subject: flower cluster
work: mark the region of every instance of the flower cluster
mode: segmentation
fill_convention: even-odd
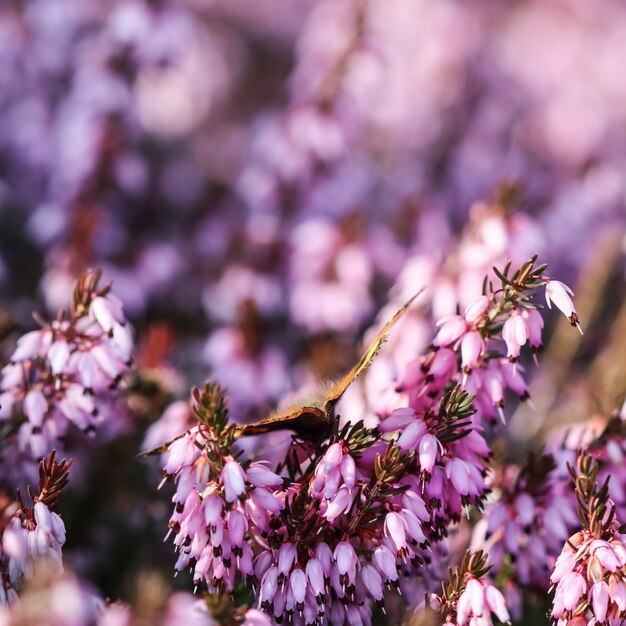
[[[544,274],[545,266],[535,267],[535,257],[509,276],[510,264],[502,272],[495,270],[502,286],[497,290],[485,281],[485,294],[468,307],[464,315],[457,315],[444,319],[428,353],[408,362],[395,387],[408,406],[397,409],[381,421],[379,428],[382,432],[402,431],[398,438],[398,445],[405,450],[416,449],[427,502],[432,511],[433,528],[441,535],[451,520],[458,520],[464,505],[479,504],[489,490],[486,481],[486,460],[491,452],[482,432],[485,425],[493,424],[493,419],[499,412],[504,422],[505,390],[510,389],[519,399],[528,399],[528,387],[516,362],[522,346],[528,341],[533,349],[541,348],[541,316],[532,301],[533,291],[552,282]],[[497,349],[503,339],[507,346],[508,358]],[[514,350],[510,330],[512,324],[517,325]],[[447,391],[452,384],[458,387],[453,393]]]
[[[494,468],[490,482],[494,497],[485,505],[484,516],[474,526],[471,546],[476,549],[481,546],[488,556],[495,574],[508,581],[510,587],[535,589],[544,594],[549,586],[549,573],[564,542],[577,526],[576,502],[556,466],[556,461],[551,454],[536,455],[531,452],[523,464]],[[509,606],[514,615],[521,613],[520,596],[511,594]]]
[[[623,529],[615,515],[615,507],[609,496],[608,479],[599,487],[598,483],[599,463],[585,452],[579,450],[576,469],[570,466],[579,505],[579,512],[582,529],[568,538],[550,576],[555,592],[551,615],[555,624],[621,624],[626,606],[626,542],[622,533]]]
[[[191,569],[196,585],[203,581],[211,593],[231,593],[236,599],[239,580],[254,590],[260,608],[278,623],[370,623],[373,606],[385,607],[385,589],[403,588],[405,579],[420,581],[422,594],[430,584],[430,567],[451,523],[459,520],[465,507],[481,505],[488,491],[486,476],[490,452],[480,418],[475,418],[477,399],[462,388],[497,363],[510,368],[511,379],[521,378],[519,365],[498,354],[491,344],[508,336],[507,325],[514,317],[530,321],[539,315],[532,302],[532,292],[549,281],[533,258],[510,276],[508,267],[498,273],[503,287],[489,290],[464,316],[446,320],[427,354],[411,362],[396,386],[408,403],[386,414],[375,428],[366,428],[362,422],[339,424],[337,419],[327,432],[319,431],[311,442],[308,435],[296,434],[295,443],[275,472],[258,462],[250,462],[234,451],[235,438],[246,431],[229,425],[225,400],[218,385],[207,385],[202,392],[195,390],[193,411],[200,423],[164,446],[164,474],[176,481],[175,507],[169,523],[179,553],[176,570]],[[486,573],[482,556],[467,561],[478,574],[467,577],[467,589],[459,599],[458,618],[461,625],[494,612],[503,619],[509,619],[498,591],[480,580]],[[514,501],[525,528],[534,521],[534,505],[528,493]],[[556,499],[552,504],[563,525],[571,521]],[[562,541],[568,530],[556,529],[557,542]],[[534,333],[531,345],[539,349],[541,339]],[[266,426],[290,428],[290,420],[284,426],[270,421]],[[482,346],[470,360],[468,351],[475,351],[474,344]],[[551,516],[549,503],[540,502]],[[518,348],[524,343],[518,331]]]
[[[406,452],[415,451],[413,474],[405,477],[405,484],[411,484],[414,491],[427,502],[432,522],[428,532],[434,537],[443,537],[450,522],[459,520],[464,508],[472,504],[479,505],[488,491],[485,480],[486,472],[486,461],[490,454],[489,448],[480,431],[472,428],[471,417],[474,412],[472,397],[456,386],[441,398],[429,398],[431,407],[419,412],[410,407],[397,409],[386,419],[381,422],[379,428],[382,433],[401,431],[397,438],[397,447]]]
[[[237,460],[231,450],[235,428],[226,425],[227,415],[223,397],[217,386],[207,386],[202,393],[196,390],[194,411],[201,422],[165,447],[164,473],[176,481],[175,508],[169,523],[179,552],[176,570],[191,568],[197,585],[204,580],[210,592],[234,591],[239,580],[258,590],[259,606],[278,622],[314,624],[321,619],[333,624],[370,622],[370,607],[367,598],[382,605],[385,586],[398,588],[401,571],[422,564],[421,549],[428,545],[422,525],[430,518],[422,498],[398,481],[408,461],[397,447],[383,445],[372,477],[357,473],[355,458],[373,441],[370,432],[359,425],[342,430],[310,469],[303,471],[297,459],[288,459],[288,479],[284,480],[261,463]],[[365,561],[357,555],[357,549],[366,550],[369,556]],[[382,522],[372,525],[378,517]]]
[[[489,570],[491,566],[487,564],[487,557],[482,551],[474,553],[467,553],[459,567],[450,570],[450,581],[446,584],[442,584],[443,590],[441,595],[432,594],[429,599],[431,608],[435,609],[448,626],[492,626],[492,613],[501,622],[510,624],[510,617],[502,593],[495,587],[487,582],[483,578]]]
[[[39,459],[67,435],[70,424],[84,432],[91,433],[102,421],[115,418],[113,407],[116,397],[114,390],[118,387],[131,361],[133,344],[131,328],[124,318],[121,302],[110,292],[110,285],[99,287],[100,272],[86,271],[76,283],[70,312],[60,312],[55,320],[21,337],[0,378],[0,419],[12,422],[16,427],[18,447]]]
[[[598,480],[601,485],[610,477],[608,484],[609,495],[615,507],[617,517],[621,520],[626,519],[626,465],[624,461],[626,453],[626,422],[623,416],[614,413],[610,418],[601,434],[586,447],[588,453],[598,461],[600,467],[598,475]]]
[[[253,552],[245,539],[249,532],[268,536],[271,514],[279,512],[282,503],[273,495],[273,488],[282,485],[283,480],[261,463],[240,463],[230,452],[233,435],[226,427],[227,409],[219,387],[207,385],[202,393],[196,390],[194,411],[201,422],[168,445],[164,461],[164,475],[176,482],[176,492],[173,498],[175,508],[169,523],[179,555],[176,565],[178,571],[191,568],[197,585],[204,580],[211,591],[234,589],[237,573],[241,573],[250,585],[254,581]]]
[[[16,505],[17,509],[7,521],[2,534],[2,544],[0,552],[0,567],[2,576],[1,603],[10,603],[16,599],[15,591],[22,587],[25,579],[32,579],[40,561],[60,572],[63,568],[61,550],[66,538],[64,523],[60,516],[52,510],[62,490],[67,484],[71,461],[56,462],[54,450],[50,456],[42,460],[39,467],[40,480],[36,494],[29,488],[29,494],[34,504],[26,507],[18,491]]]

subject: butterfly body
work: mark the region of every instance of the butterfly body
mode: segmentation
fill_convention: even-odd
[[[369,346],[357,364],[342,378],[335,382],[329,382],[321,386],[317,394],[298,405],[292,405],[287,409],[272,413],[268,417],[254,423],[237,426],[235,433],[237,437],[262,434],[279,430],[293,430],[300,438],[312,441],[321,440],[327,436],[335,422],[335,406],[348,387],[370,364],[387,339],[387,332],[404,313],[419,294],[421,289],[399,309],[385,325]]]

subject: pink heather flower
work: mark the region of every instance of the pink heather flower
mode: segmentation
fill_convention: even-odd
[[[615,572],[626,563],[624,559],[624,555],[619,555],[614,551],[613,547],[609,542],[602,540],[594,540],[591,544],[589,548],[590,553],[596,557],[604,569],[608,570],[610,572]]]
[[[294,569],[291,574],[289,581],[290,589],[293,595],[297,610],[301,612],[304,608],[304,601],[306,596],[307,586],[307,578],[305,572],[301,569]]]
[[[48,409],[48,403],[43,393],[39,390],[33,389],[26,394],[24,398],[24,412],[28,418],[33,427],[40,428],[43,423],[44,417]]]
[[[39,330],[28,333],[20,339],[8,365],[3,368],[0,383],[3,407],[0,413],[2,419],[18,418],[22,412],[28,420],[18,425],[16,440],[20,449],[29,452],[32,457],[40,457],[59,444],[72,425],[89,434],[106,419],[111,424],[116,425],[114,418],[121,415],[119,408],[112,409],[117,400],[118,388],[131,360],[133,344],[131,328],[124,320],[120,304],[115,305],[115,321],[101,325],[99,321],[103,317],[91,315],[91,308],[97,300],[96,309],[115,299],[111,293],[102,296],[94,292],[82,294],[89,308],[82,313],[60,314],[58,318]],[[84,277],[80,285],[95,284],[91,275],[91,283]]]
[[[331,445],[317,464],[311,488],[311,495],[318,499],[322,498],[332,501],[325,515],[331,522],[351,504],[353,496],[352,490],[356,483],[356,464],[354,459],[344,447],[344,442],[338,442]]]
[[[47,351],[52,341],[52,333],[48,332],[43,332],[39,330],[28,332],[18,339],[16,348],[11,356],[11,363],[17,363],[32,359]]]
[[[457,604],[457,620],[458,626],[464,626],[469,623],[470,625],[482,623],[487,624],[491,624],[490,613],[494,613],[500,621],[506,623],[510,622],[510,616],[505,604],[504,598],[500,591],[491,585],[482,580],[470,577],[467,582],[464,590],[459,597]]]
[[[311,558],[306,565],[306,574],[308,582],[319,605],[325,602],[326,595],[324,576],[324,570],[321,562],[315,558]]]
[[[351,489],[355,486],[356,478],[356,464],[354,459],[350,454],[345,454],[341,462],[341,467],[340,465],[341,472],[345,486],[349,489]]]
[[[408,490],[402,494],[401,500],[403,507],[413,512],[418,519],[424,522],[430,520],[430,514],[427,509],[424,501],[420,495],[411,490]]]
[[[440,328],[433,342],[434,345],[442,347],[450,345],[454,343],[463,336],[467,329],[467,324],[464,318],[460,316],[453,316],[442,319],[439,323]]]
[[[62,339],[54,342],[50,347],[48,351],[47,357],[50,363],[52,373],[56,375],[61,374],[65,368],[70,358],[70,349],[67,342]]]
[[[342,459],[343,454],[342,443],[338,442],[330,446],[322,459],[323,463],[323,470],[326,475],[331,474],[339,465]]]
[[[498,363],[498,370],[502,377],[504,384],[521,400],[528,400],[529,396],[529,392],[527,383],[522,374],[525,368],[518,364],[511,365],[507,360],[500,360]]]
[[[595,618],[598,623],[604,622],[606,617],[610,597],[609,594],[609,588],[606,582],[602,581],[598,581],[591,586],[591,599]]]
[[[582,331],[573,302],[570,296],[574,295],[573,291],[566,285],[559,281],[553,280],[549,280],[546,286],[545,295],[548,307],[551,308],[552,303],[567,317],[571,325],[577,327],[582,335]]]
[[[114,603],[106,606],[98,618],[97,626],[131,626],[132,622],[132,615],[129,607],[118,603]]]
[[[378,571],[371,565],[367,564],[362,567],[361,572],[361,579],[371,595],[377,603],[381,603],[383,598],[383,585],[381,577]]]
[[[397,555],[400,559],[405,552],[407,546],[405,525],[402,518],[399,513],[391,512],[385,516],[384,527],[385,535],[391,539],[395,547]]]
[[[431,435],[426,434],[427,428],[426,424],[420,420],[415,420],[406,426],[402,431],[396,442],[397,446],[404,451],[408,451],[414,449],[420,441],[420,450],[421,448],[421,443],[425,438]]]
[[[435,354],[428,370],[429,376],[433,378],[435,383],[440,384],[444,381],[448,382],[457,369],[457,360],[455,352],[448,348],[440,348]]]
[[[535,518],[536,508],[534,498],[527,492],[520,493],[515,499],[514,507],[520,521],[524,527],[530,526]]]
[[[386,546],[383,545],[376,548],[373,555],[373,562],[383,577],[386,583],[398,582],[398,570],[396,564],[396,555]]]
[[[251,464],[246,470],[246,479],[256,487],[276,487],[282,485],[283,479],[279,476],[270,470],[263,464],[259,462],[256,462]]]
[[[323,516],[325,518],[331,523],[332,523],[341,515],[346,512],[351,508],[353,501],[353,496],[346,487],[341,487],[335,494],[329,502]]]
[[[111,332],[118,326],[124,326],[126,323],[122,308],[122,304],[120,300],[109,294],[107,297],[97,297],[92,300],[89,310],[90,316],[98,322],[105,332]]]
[[[521,314],[524,319],[525,319],[528,332],[528,339],[530,345],[533,350],[539,350],[543,347],[542,332],[544,325],[544,320],[540,313],[534,309],[524,309]]]
[[[485,595],[486,599],[486,603],[490,611],[494,613],[499,620],[504,623],[510,623],[510,617],[503,594],[495,587],[491,585],[487,585]]]
[[[382,432],[391,432],[399,430],[402,430],[410,424],[414,422],[416,415],[414,410],[409,407],[402,407],[396,409],[386,418],[382,421],[378,428]]]
[[[349,542],[343,541],[336,545],[333,556],[336,562],[337,571],[338,571],[341,579],[347,581],[342,584],[353,584],[355,580],[358,560],[356,553],[353,547]]]
[[[521,348],[526,342],[528,338],[528,330],[525,318],[517,312],[514,312],[505,322],[502,329],[502,336],[507,346],[507,357],[511,360],[515,360],[519,357]]]
[[[429,433],[428,433],[423,436],[419,442],[418,451],[418,455],[421,471],[428,473],[431,472],[437,460],[439,452],[443,453],[443,447],[437,438]]]
[[[564,577],[568,573],[574,568],[576,561],[576,557],[575,553],[569,545],[570,544],[565,544],[561,553],[557,558],[550,580],[553,583],[559,583]]]
[[[184,623],[187,626],[217,626],[205,602],[189,593],[181,592],[175,592],[168,599],[165,614],[158,626],[179,626]],[[261,611],[255,611],[263,615]]]
[[[464,371],[469,372],[478,366],[479,362],[485,351],[485,344],[484,340],[479,333],[473,331],[464,335],[461,341],[461,365]]]
[[[284,576],[287,576],[297,558],[297,548],[291,543],[283,543],[278,551],[278,572]]]
[[[16,516],[12,518],[4,531],[2,538],[2,551],[8,558],[8,572],[10,584],[16,588],[21,586],[23,578],[29,579],[33,576],[38,559],[44,558],[60,572],[62,572],[62,562],[61,549],[65,542],[65,526],[60,516],[50,510],[47,505],[40,501],[35,501],[32,521],[27,516],[22,520]]]
[[[261,581],[261,585],[259,595],[259,601],[262,608],[267,609],[271,606],[272,601],[278,589],[278,569],[275,567],[270,567],[264,575]]]
[[[452,459],[446,463],[446,475],[450,480],[455,489],[462,495],[468,495],[470,488],[470,477],[468,465],[462,459]]]
[[[574,572],[570,572],[559,582],[559,587],[562,591],[563,597],[563,605],[566,610],[573,611],[576,607],[579,600],[587,588],[586,580],[580,573]]]
[[[490,302],[488,296],[481,296],[480,298],[468,306],[465,311],[465,319],[468,324],[475,324],[483,315],[487,311],[489,307]]]
[[[233,460],[231,460],[226,462],[222,471],[221,478],[225,491],[225,497],[227,502],[233,502],[245,493],[245,475],[239,463]]]
[[[626,610],[626,583],[622,580],[618,580],[612,576],[609,580],[609,595],[611,599],[615,604],[619,612]]]

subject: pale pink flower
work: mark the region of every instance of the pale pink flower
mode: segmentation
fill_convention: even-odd
[[[499,590],[482,580],[471,577],[467,581],[466,585],[457,602],[457,620],[458,626],[481,624],[492,624],[490,613],[494,613],[500,621],[507,623],[511,620],[503,597]]]
[[[239,463],[233,460],[231,460],[226,462],[222,471],[221,478],[225,491],[225,497],[227,502],[233,502],[244,494],[245,490],[245,474]]]
[[[421,470],[424,472],[430,473],[437,460],[440,449],[442,450],[441,444],[436,437],[428,433],[423,436],[419,442],[418,451],[418,456]]]
[[[575,609],[579,600],[587,588],[586,580],[579,572],[569,572],[560,582],[559,587],[562,591],[563,597],[563,605],[565,609],[571,611]]]
[[[454,343],[463,336],[467,329],[467,324],[464,318],[460,316],[451,316],[440,321],[439,324],[440,328],[433,342],[434,345],[439,346],[447,346]]]
[[[591,586],[591,598],[595,619],[600,623],[604,622],[607,612],[609,601],[609,588],[605,581],[598,581]]]
[[[485,344],[484,340],[480,334],[474,331],[472,331],[464,335],[461,341],[461,365],[464,371],[470,371],[478,366],[479,362],[485,351]]]
[[[520,354],[521,348],[526,342],[528,338],[528,329],[524,317],[515,311],[505,322],[502,329],[502,336],[507,346],[507,357],[511,360],[516,360]]]
[[[467,306],[465,312],[465,319],[468,324],[475,324],[488,309],[490,302],[489,298],[486,296],[482,296],[477,300]]]
[[[539,350],[543,347],[542,332],[544,325],[544,320],[540,313],[535,309],[524,309],[521,314],[524,318],[526,322],[528,333],[528,338],[530,346],[535,350]]]
[[[581,333],[582,332],[574,304],[570,296],[574,295],[573,291],[566,285],[559,281],[553,280],[549,280],[546,286],[545,295],[548,307],[551,308],[552,303],[567,317],[572,326],[576,326]]]

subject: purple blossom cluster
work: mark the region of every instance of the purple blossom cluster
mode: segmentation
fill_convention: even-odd
[[[577,321],[565,286],[544,276],[545,266],[535,266],[535,258],[511,274],[509,266],[496,274],[502,285],[497,289],[489,282],[488,292],[468,307],[465,314],[444,319],[427,353],[410,362],[396,385],[400,406],[380,418],[378,426],[366,429],[363,422],[336,424],[332,433],[300,434],[296,417],[272,418],[258,424],[268,430],[285,428],[296,432],[294,444],[274,472],[258,461],[244,460],[237,451],[237,440],[246,430],[229,425],[225,398],[219,386],[209,385],[194,392],[193,410],[200,423],[156,450],[166,450],[163,460],[164,476],[175,481],[174,508],[169,524],[178,554],[176,571],[191,570],[196,586],[204,582],[210,593],[235,593],[240,580],[253,590],[259,607],[278,623],[311,624],[371,623],[373,606],[385,607],[386,591],[403,588],[414,605],[429,588],[437,554],[450,527],[471,505],[481,508],[488,493],[487,472],[491,452],[484,428],[498,426],[492,419],[503,406],[504,381],[493,373],[507,370],[511,388],[521,400],[529,397],[518,362],[521,347],[540,348],[542,323],[532,298],[536,289],[546,286],[546,293],[575,325]],[[545,517],[537,517],[531,494],[516,496],[514,506],[525,530],[536,521],[538,531],[553,522],[554,526],[543,534],[549,545],[541,556],[547,564],[550,554],[558,551],[572,524],[572,502],[565,497],[544,503]],[[457,607],[459,625],[492,612],[509,619],[500,592],[487,583],[472,579]],[[512,341],[506,329],[516,319],[515,355],[506,356]],[[525,487],[537,489],[536,497],[546,496],[545,487],[534,478]],[[496,531],[498,509],[493,507],[487,518]],[[502,564],[502,555],[494,554],[498,566]],[[505,532],[515,533],[511,523]],[[421,592],[412,585],[418,580]]]
[[[404,1],[389,12],[380,1],[272,2],[272,19],[257,19],[255,8],[241,2],[204,7],[193,1],[122,0],[110,11],[81,0],[39,0],[32,10],[10,0],[0,15],[0,28],[7,45],[0,49],[3,120],[0,124],[0,177],[4,204],[24,216],[19,226],[8,224],[14,241],[0,251],[0,280],[12,291],[14,271],[28,248],[41,251],[41,288],[50,309],[60,308],[72,278],[90,263],[105,267],[134,322],[157,317],[184,319],[185,334],[206,339],[206,350],[179,351],[229,389],[232,407],[249,420],[268,409],[291,387],[300,386],[324,359],[304,358],[280,333],[286,322],[315,347],[330,334],[347,341],[369,321],[397,276],[417,269],[437,277],[433,311],[424,315],[427,324],[449,313],[458,301],[465,308],[490,265],[511,258],[516,265],[539,251],[569,282],[592,245],[609,229],[624,233],[619,148],[603,149],[605,135],[615,147],[625,143],[619,119],[625,94],[613,87],[611,50],[621,50],[620,27],[625,18],[618,0],[606,0],[606,38],[599,38],[578,0],[546,9],[536,0],[523,7],[492,7],[481,0],[473,0],[471,10],[448,0],[436,9]],[[552,64],[530,73],[524,60],[535,56],[526,32],[552,32],[560,22],[569,25],[557,70]],[[501,180],[523,178],[538,208],[524,211],[516,186],[502,185],[493,202],[475,203]],[[591,76],[573,51],[587,46],[601,68]],[[596,86],[601,110],[576,88],[578,81]],[[565,132],[556,120],[585,119],[574,134]],[[500,54],[482,55],[480,41]],[[454,49],[441,45],[453,33]],[[424,59],[418,68],[407,59]],[[568,222],[570,236],[558,224]]]
[[[448,0],[272,0],[268,2],[173,0],[4,0],[0,13],[0,625],[123,626],[422,623],[486,626],[549,611],[559,626],[619,624],[626,620],[622,525],[626,511],[624,415],[607,417],[624,398],[624,289],[626,102],[620,62],[626,51],[626,11],[621,0],[498,3]],[[36,485],[39,460],[52,472],[54,448],[73,461],[72,480],[57,501],[41,484],[22,499],[25,484]],[[158,449],[173,498],[155,490],[157,464],[136,459],[137,450]],[[348,370],[356,357],[355,340],[365,330],[375,341],[346,379],[318,387]],[[159,543],[167,519],[177,555],[175,580],[169,575],[170,547]],[[542,312],[543,288],[547,307],[560,310],[581,336]],[[378,330],[403,311],[387,342]],[[213,383],[186,400],[188,388],[206,378]],[[400,307],[424,284],[427,288],[406,312]],[[577,465],[575,447],[593,459]],[[32,331],[30,310],[43,311]]]
[[[123,376],[128,370],[132,357],[133,344],[132,331],[124,316],[121,303],[109,290],[109,286],[98,287],[99,275],[87,272],[76,285],[72,307],[69,313],[62,311],[51,323],[42,323],[41,329],[28,332],[20,338],[0,378],[0,419],[15,426],[18,448],[37,459],[49,452],[67,436],[70,424],[85,433],[92,433],[103,421],[119,419],[114,408],[116,396],[115,389],[121,384]]]
[[[615,507],[608,495],[607,480],[601,486],[597,483],[599,466],[589,455],[581,452],[578,456],[576,469],[570,466],[578,500],[582,529],[568,538],[556,562],[550,578],[554,588],[554,601],[551,616],[555,624],[608,624],[612,626],[623,623],[626,606],[626,578],[623,570],[626,565],[626,547],[620,523],[615,515]]]
[[[502,593],[494,586],[486,581],[483,577],[490,567],[486,562],[486,555],[480,551],[471,554],[467,553],[464,557],[461,565],[450,572],[450,581],[444,585],[442,594],[432,594],[429,598],[429,605],[444,619],[444,623],[456,626],[492,626],[493,622],[492,613],[501,623],[510,623],[510,618]]]
[[[0,550],[0,577],[2,585],[0,599],[0,604],[12,604],[17,601],[17,591],[21,589],[25,580],[33,579],[41,563],[53,572],[63,572],[62,549],[66,539],[66,530],[62,518],[52,509],[62,489],[66,486],[71,463],[64,461],[56,462],[54,451],[48,458],[41,461],[39,470],[40,480],[36,494],[29,488],[29,493],[34,503],[29,507],[24,504],[18,491],[17,500],[14,506],[9,505],[4,512],[6,523],[2,530],[2,542]]]
[[[563,544],[579,524],[575,500],[569,484],[557,466],[557,461],[552,454],[535,455],[531,453],[523,464],[494,468],[490,481],[492,495],[484,510],[484,517],[473,527],[471,548],[484,550],[493,566],[493,572],[508,582],[504,587],[509,609],[516,618],[521,617],[522,611],[520,588],[545,593],[549,586],[549,573]]]

